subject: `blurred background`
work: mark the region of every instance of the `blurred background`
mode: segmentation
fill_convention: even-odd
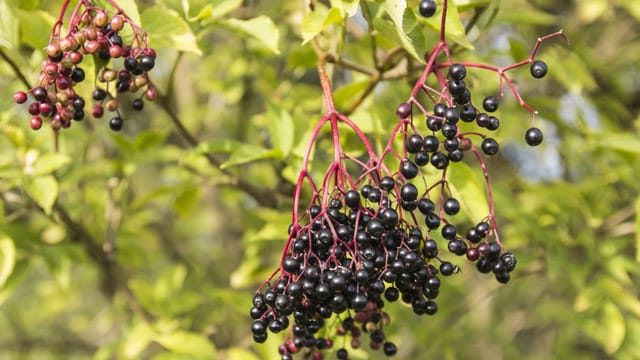
[[[125,128],[119,134],[109,130],[105,119],[87,119],[55,134],[47,127],[31,131],[26,108],[13,103],[13,93],[25,89],[18,72],[34,85],[53,24],[64,1],[0,0],[0,227],[0,359],[278,359],[276,336],[263,345],[254,345],[249,332],[252,293],[278,264],[290,220],[292,190],[311,128],[324,113],[313,45],[337,53],[364,67],[373,68],[369,23],[375,25],[375,54],[381,58],[401,45],[388,28],[389,18],[375,12],[383,2],[364,2],[368,15],[353,1],[332,1],[333,6],[356,10],[356,15],[318,25],[308,20],[310,6],[330,20],[328,2],[200,0],[117,1],[146,30],[159,56],[151,77],[163,96],[137,113],[124,106]],[[457,0],[458,14],[452,13],[453,58],[504,66],[527,58],[539,36],[563,29],[570,43],[557,38],[543,42],[537,57],[549,65],[549,75],[543,80],[532,79],[526,66],[510,74],[525,100],[539,111],[536,124],[545,132],[545,143],[529,149],[522,140],[531,118],[509,92],[499,107],[501,152],[488,161],[502,241],[520,260],[508,286],[476,272],[465,259],[455,259],[463,271],[442,282],[437,316],[417,318],[409,307],[395,304],[386,308],[392,320],[387,333],[399,346],[398,359],[640,359],[640,181],[640,4],[637,0],[529,1]],[[395,107],[406,98],[423,65],[407,54],[398,57],[390,76],[362,97],[372,78],[339,64],[330,66],[337,104],[379,145],[396,120]],[[433,46],[439,33],[425,21],[409,28],[410,15],[405,12],[405,30],[420,55]],[[470,82],[479,95],[497,92],[498,76],[473,72]],[[354,358],[383,358],[381,352],[354,352]],[[355,151],[356,139],[345,134],[342,145]],[[326,153],[330,144],[322,141],[315,152]],[[415,12],[418,1],[407,1],[408,12]],[[318,31],[313,41],[302,45],[302,39]],[[94,88],[90,80],[80,87],[88,93]],[[473,50],[465,48],[464,26]],[[190,141],[177,123],[195,137]],[[111,10],[106,1],[95,2]]]

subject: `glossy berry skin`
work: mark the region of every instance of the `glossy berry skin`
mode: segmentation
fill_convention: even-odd
[[[132,103],[132,108],[135,110],[140,111],[143,109],[144,105],[144,103],[142,99],[134,99]]]
[[[539,128],[533,127],[527,130],[525,134],[525,139],[526,143],[530,146],[537,146],[541,144],[543,140],[543,134],[542,132]]]
[[[14,94],[14,102],[17,104],[22,104],[26,102],[28,98],[27,94],[25,92],[19,91]]]
[[[436,10],[436,4],[434,0],[422,0],[419,4],[419,13],[424,17],[428,18],[434,15]]]
[[[450,67],[448,73],[450,78],[452,79],[459,80],[463,80],[466,76],[467,72],[465,66],[461,64],[457,63],[450,65]]]
[[[531,64],[530,68],[530,72],[533,77],[538,79],[542,78],[546,75],[548,71],[548,67],[546,63],[540,60],[536,60]]]
[[[404,119],[409,117],[411,115],[412,109],[411,104],[407,103],[402,103],[397,107],[396,111],[396,115],[401,119]]]
[[[477,111],[475,107],[469,104],[462,106],[460,113],[460,119],[465,122],[471,122],[475,120],[477,115]]]
[[[483,101],[483,107],[485,111],[490,112],[494,112],[498,109],[499,105],[499,101],[496,97],[492,96],[488,96],[490,97],[486,97]]]
[[[33,130],[37,130],[41,128],[43,123],[41,118],[38,116],[33,116],[30,121],[30,126]]]
[[[120,131],[123,127],[123,122],[122,118],[116,116],[110,119],[109,124],[110,129],[114,131]]]
[[[140,57],[140,65],[144,71],[150,71],[155,65],[155,61],[152,56],[147,55],[143,55],[145,56]]]
[[[499,144],[492,138],[485,138],[482,142],[481,147],[484,153],[491,156],[494,155],[498,152],[499,148]]]
[[[406,139],[405,144],[405,148],[408,153],[414,154],[421,150],[424,144],[424,140],[421,136],[417,134],[413,134]]]
[[[47,91],[44,87],[37,87],[32,90],[32,93],[36,100],[41,101],[42,101],[46,100],[48,92]]]
[[[444,212],[448,215],[456,215],[460,210],[460,204],[458,200],[454,198],[448,198],[445,202],[443,206],[443,208]]]

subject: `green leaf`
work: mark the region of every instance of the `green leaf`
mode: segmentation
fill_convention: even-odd
[[[11,275],[15,265],[15,247],[12,239],[6,235],[0,233],[0,289],[2,289],[7,280]]]
[[[636,241],[636,261],[640,263],[640,197],[638,197],[635,201],[635,206],[636,228],[635,233]]]
[[[341,9],[346,16],[349,17],[356,15],[358,11],[360,2],[359,0],[331,0],[330,2],[332,7]]]
[[[208,18],[214,20],[221,18],[242,5],[242,0],[216,0],[212,2],[215,4],[208,4],[205,7],[211,7],[210,13]],[[205,9],[203,8],[198,15],[199,18]]]
[[[634,134],[626,133],[608,133],[606,134],[598,134],[597,139],[597,146],[605,149],[610,150],[637,155],[640,154],[640,137]]]
[[[462,205],[462,209],[469,217],[472,222],[477,222],[489,215],[489,208],[484,189],[484,184],[480,182],[478,178],[472,169],[465,163],[461,162],[449,167],[447,174],[447,180],[452,191],[452,195],[459,200]]]
[[[169,350],[177,353],[188,354],[192,355],[200,359],[211,359],[215,358],[216,352],[212,343],[203,335],[198,333],[183,331],[175,331],[175,332],[155,336],[154,341]]]
[[[447,14],[445,22],[445,35],[447,40],[454,42],[468,49],[475,49],[466,36],[466,31],[462,22],[456,6],[450,1],[447,10]],[[426,19],[422,17],[417,17],[434,30],[439,32],[440,30],[442,10],[442,6],[438,6],[436,14],[430,18]]]
[[[361,81],[355,81],[341,87],[334,91],[333,95],[336,108],[341,109],[348,109],[357,97],[364,92],[371,82],[368,80]]]
[[[45,153],[45,154],[38,156],[32,166],[25,166],[24,172],[26,175],[37,176],[49,174],[57,170],[70,163],[71,159],[68,155],[57,153]]]
[[[206,142],[200,143],[196,149],[197,153],[204,153],[217,154],[215,153],[230,154],[239,147],[243,145],[243,143],[236,140],[228,139],[218,139],[212,140]]]
[[[44,49],[47,45],[49,41],[49,36],[46,34],[50,34],[55,20],[48,12],[40,10],[34,11],[27,11],[14,9],[15,14],[20,21],[20,29],[21,41],[31,46],[36,49]]]
[[[46,214],[50,214],[57,197],[59,189],[58,183],[54,177],[49,175],[26,180],[24,184],[26,191],[37,204],[43,209]]]
[[[237,347],[233,347],[226,350],[223,357],[227,359],[233,359],[254,360],[262,360],[257,355],[248,350],[241,348]]]
[[[384,11],[389,17],[391,21],[378,17],[374,18],[373,23],[374,27],[382,33],[401,45],[410,55],[420,62],[424,62],[424,59],[417,52],[411,38],[406,33],[403,25],[404,23],[404,12],[407,10],[406,1],[402,0],[386,0],[383,6]]]
[[[16,48],[19,44],[19,21],[13,13],[10,7],[5,0],[0,0],[0,46],[6,47],[7,49],[11,49]]]
[[[198,46],[194,35],[186,21],[176,11],[158,6],[147,8],[142,14],[142,24],[149,36],[149,45],[155,48],[171,48],[182,51],[195,53],[201,56],[202,53]]]
[[[617,306],[610,302],[604,304],[602,311],[602,339],[605,349],[608,354],[614,354],[619,349],[623,342],[625,337],[626,331],[625,319]]]
[[[273,103],[269,102],[267,106],[268,120],[269,118],[268,127],[273,147],[279,149],[285,158],[290,153],[293,146],[294,138],[294,124],[290,114],[285,108]]]
[[[153,336],[153,331],[146,323],[141,322],[132,327],[126,337],[126,340],[122,343],[119,349],[119,358],[126,359],[139,359],[142,352],[148,347],[152,340]]]
[[[230,19],[220,22],[224,25],[233,30],[247,35],[259,41],[264,46],[275,54],[280,54],[279,45],[279,31],[271,19],[267,15],[264,15],[248,20]]]
[[[197,204],[200,197],[199,187],[191,187],[193,188],[188,188],[181,192],[176,198],[173,204],[173,208],[176,213],[181,217],[185,217],[189,215],[193,210]]]
[[[301,30],[303,37],[303,44],[305,44],[329,26],[336,23],[340,23],[342,20],[342,12],[340,8],[334,7],[329,10],[324,6],[320,4],[317,4],[315,10],[306,14],[305,15],[302,21]]]
[[[231,166],[244,164],[259,160],[271,158],[281,158],[282,154],[280,150],[276,149],[267,149],[256,145],[250,144],[243,144],[234,151],[226,162],[221,165],[222,170]]]

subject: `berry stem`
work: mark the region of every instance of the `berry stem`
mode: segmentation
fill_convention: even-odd
[[[483,177],[484,177],[487,189],[487,193],[490,209],[490,213],[491,229],[492,229],[495,241],[499,244],[502,249],[505,249],[500,241],[498,231],[495,213],[495,205],[493,195],[492,186],[490,181],[489,174],[486,164],[482,156],[476,147],[472,145],[471,150],[477,159],[482,169]]]

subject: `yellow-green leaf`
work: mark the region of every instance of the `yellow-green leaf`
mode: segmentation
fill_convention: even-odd
[[[620,347],[624,340],[626,332],[626,326],[624,317],[616,305],[610,302],[604,304],[602,311],[602,327],[603,325],[602,338],[603,344],[608,354],[614,354]]]
[[[58,183],[54,177],[49,175],[26,180],[24,184],[27,192],[36,203],[44,210],[46,214],[50,214],[53,206],[57,198],[59,190]]]
[[[179,353],[192,355],[199,359],[214,359],[216,354],[214,346],[204,335],[192,332],[182,331],[177,331],[170,333],[156,336],[154,340],[156,342],[168,350]]]
[[[45,153],[45,154],[38,156],[33,164],[30,166],[25,167],[24,171],[26,175],[38,176],[43,175],[49,174],[61,168],[71,162],[71,158],[67,155],[58,153]]]
[[[312,12],[305,14],[301,26],[301,30],[303,37],[303,44],[305,44],[332,24],[342,22],[342,12],[340,8],[334,7],[330,9],[330,10],[320,4],[317,4],[316,9]]]
[[[142,14],[142,23],[149,36],[149,45],[155,48],[170,48],[183,51],[190,52],[201,55],[202,53],[197,44],[195,36],[186,21],[181,17],[179,13],[173,10],[158,6],[154,6],[146,9]]]
[[[489,208],[487,198],[484,189],[484,183],[480,181],[478,177],[466,163],[460,162],[450,166],[447,175],[447,179],[453,196],[459,200],[462,205],[462,211],[469,216],[469,220],[477,222],[489,215]]]
[[[12,239],[6,235],[0,234],[0,289],[2,288],[7,280],[11,274],[15,265],[15,247]]]
[[[266,14],[258,17],[247,20],[231,19],[223,21],[222,24],[231,29],[247,35],[259,41],[264,46],[275,54],[280,54],[279,45],[279,31],[271,19]]]

